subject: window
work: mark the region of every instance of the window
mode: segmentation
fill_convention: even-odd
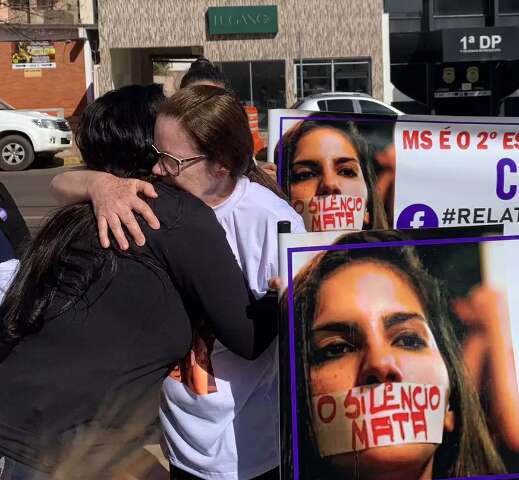
[[[334,91],[369,93],[371,89],[369,87],[368,82],[370,75],[370,64],[367,62],[341,63],[334,63]]]
[[[303,59],[301,65],[299,60],[294,61],[296,88],[298,98],[306,97],[310,95],[329,92],[352,92],[371,93],[371,64],[369,60],[327,59]]]
[[[344,99],[334,99],[330,100],[327,100],[327,111],[337,112],[354,113],[354,108],[352,100]]]
[[[499,0],[499,9],[500,13],[519,13],[519,2],[516,0]]]
[[[37,0],[36,5],[38,9],[53,9],[55,5],[55,0]]]
[[[14,110],[14,107],[5,102],[0,100],[0,110]]]
[[[359,100],[360,105],[362,113],[375,114],[392,115],[396,115],[396,113],[388,108],[376,102],[369,101],[365,100]]]
[[[10,7],[13,9],[28,9],[29,7],[29,0],[11,0],[8,5]]]
[[[304,96],[332,91],[332,84],[331,65],[330,63],[312,64],[305,64],[303,60],[302,72]],[[301,88],[301,66],[297,64],[297,82],[298,92]]]
[[[281,108],[285,108],[286,104],[285,95],[285,61],[260,61],[246,62],[222,62],[218,64],[220,67],[224,76],[229,82],[231,87],[235,92],[244,104],[255,106],[258,110],[258,116],[260,129],[267,129],[268,117],[268,109]]]
[[[318,109],[321,111],[328,111],[328,108],[326,100],[322,100],[317,102],[318,105]],[[297,102],[294,106],[293,108],[297,109],[300,105],[303,102]]]
[[[423,0],[386,0],[385,7],[385,11],[391,15],[402,16],[422,16],[423,6]]]
[[[434,15],[440,16],[447,15],[486,15],[488,12],[488,0],[434,0]]]

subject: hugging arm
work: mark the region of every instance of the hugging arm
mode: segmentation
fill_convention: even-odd
[[[160,231],[147,231],[148,245],[167,267],[185,302],[197,306],[219,341],[235,354],[248,359],[253,359],[260,355],[270,344],[277,333],[277,297],[268,295],[259,300],[255,299],[229,246],[224,231],[218,223],[214,213],[205,205],[201,204],[195,208],[186,204],[182,208],[182,224],[169,235],[164,226]]]
[[[108,173],[89,170],[82,170],[63,173],[53,178],[50,186],[53,196],[63,205],[87,201],[92,202],[98,226],[100,243],[105,248],[109,247],[110,243],[108,234],[110,230],[121,249],[126,250],[129,246],[123,225],[138,246],[142,246],[145,242],[145,237],[135,217],[134,213],[140,214],[150,226],[155,229],[160,227],[159,222],[153,211],[145,201],[139,197],[139,193],[150,198],[155,198],[157,194],[152,184],[138,179],[120,178]]]

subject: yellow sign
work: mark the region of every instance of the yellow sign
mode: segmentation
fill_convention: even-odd
[[[11,58],[12,69],[31,69],[56,68],[55,57],[55,48],[53,42],[43,41],[38,42],[17,42],[14,46],[14,51]]]

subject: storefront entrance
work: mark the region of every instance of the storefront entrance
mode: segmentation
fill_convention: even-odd
[[[168,75],[175,72],[174,68],[178,67],[177,63],[181,62],[181,70],[180,77],[189,67],[190,62],[202,54],[202,47],[196,46],[190,47],[154,48],[120,48],[110,50],[111,58],[111,72],[113,83],[115,88],[131,84],[148,84],[154,82],[166,84],[166,92],[176,84],[174,79],[167,79]]]

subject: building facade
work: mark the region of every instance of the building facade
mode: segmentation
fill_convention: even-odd
[[[95,98],[94,85],[94,73],[98,46],[97,25],[96,27],[97,7],[95,0],[0,0],[0,99],[19,109],[34,109],[51,111],[58,109],[70,120],[74,123],[87,103]]]
[[[385,11],[389,14],[391,63],[391,81],[395,88],[393,104],[407,113],[416,113],[452,115],[519,115],[519,0],[385,0]]]
[[[361,91],[383,99],[382,1],[378,0],[249,0],[140,0],[129,5],[127,0],[103,0],[99,5],[99,20],[101,67],[100,77],[101,91],[133,83],[148,83],[157,80],[165,82],[170,92],[176,89],[182,75],[194,59],[202,55],[217,63],[243,102],[257,107],[260,113],[260,125],[265,126],[267,109],[291,106],[299,96],[326,91]]]

